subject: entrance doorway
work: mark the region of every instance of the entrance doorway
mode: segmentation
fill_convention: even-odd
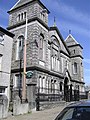
[[[69,101],[69,89],[68,82],[68,78],[66,77],[64,81],[64,99],[65,101]]]

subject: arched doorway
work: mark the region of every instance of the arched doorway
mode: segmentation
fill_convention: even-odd
[[[64,81],[64,99],[65,101],[69,101],[69,90],[68,81],[69,83],[67,76]]]

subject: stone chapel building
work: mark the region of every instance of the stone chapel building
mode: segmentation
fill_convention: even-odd
[[[30,79],[26,79],[27,95],[27,97],[28,101],[32,100],[30,99],[32,93],[33,99],[34,100],[37,90],[36,91],[37,87],[39,89],[39,93],[44,94],[57,94],[64,95],[64,99],[66,100],[65,96],[72,95],[74,90],[78,90],[80,95],[84,91],[84,87],[83,66],[83,60],[82,51],[83,49],[81,45],[75,40],[71,34],[69,34],[65,41],[56,25],[49,28],[48,23],[48,16],[50,12],[49,11],[40,0],[20,0],[8,11],[9,15],[9,23],[8,30],[14,34],[15,34],[13,42],[12,57],[11,78],[11,100],[12,98],[12,92],[18,91],[14,94],[16,94],[21,91],[22,91],[23,71],[23,55],[24,41],[25,35],[26,13],[27,15],[28,22],[27,27],[27,42],[26,47],[27,45],[26,56],[26,67],[27,71],[32,71],[33,73],[32,77]]]

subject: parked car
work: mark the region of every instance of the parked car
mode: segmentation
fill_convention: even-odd
[[[57,116],[55,120],[90,120],[90,101],[81,101],[83,102],[78,102],[70,105],[65,108],[64,107],[64,111],[63,109],[62,112]]]

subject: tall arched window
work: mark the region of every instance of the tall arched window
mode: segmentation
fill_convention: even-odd
[[[39,56],[40,60],[45,60],[45,43],[44,36],[41,32],[40,36],[39,49]]]
[[[77,64],[78,63],[74,62],[74,67],[73,65],[74,73],[75,74],[77,74]]]
[[[24,36],[20,35],[22,36],[19,36],[17,41],[17,45],[16,48],[17,46],[16,51],[16,60],[18,60],[22,58],[23,56],[23,52],[24,40]]]
[[[60,92],[62,92],[62,82],[60,82],[59,86],[60,84]]]
[[[52,61],[52,70],[57,71],[59,72],[60,70],[60,58],[59,54],[60,56],[59,51],[60,45],[58,39],[54,36],[51,37],[52,43],[52,59],[51,57]]]

